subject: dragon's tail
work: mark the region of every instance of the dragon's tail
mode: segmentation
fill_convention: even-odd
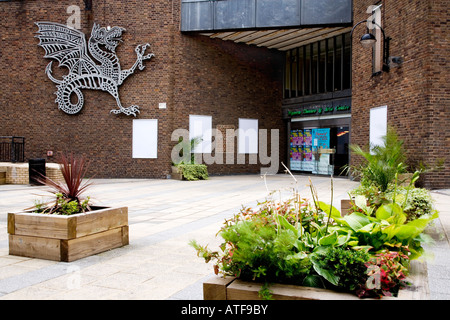
[[[74,114],[79,112],[82,108],[84,103],[84,99],[83,95],[81,91],[74,82],[68,83],[65,82],[60,85],[56,86],[58,87],[57,93],[56,91],[57,98],[55,101],[58,105],[60,109],[66,113],[70,114]],[[76,97],[76,103],[71,102],[72,96]]]
[[[55,83],[60,84],[62,83],[62,81],[57,79],[52,76],[52,60],[47,66],[45,70],[46,74],[48,75],[49,79]]]

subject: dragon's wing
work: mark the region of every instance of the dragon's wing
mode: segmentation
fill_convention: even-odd
[[[85,35],[79,31],[58,23],[50,22],[35,22],[39,29],[36,37],[40,40],[39,44],[45,51],[45,58],[52,58],[58,60],[60,68],[62,66],[68,67],[71,72],[79,73],[72,67],[79,66],[80,60],[85,64],[89,64],[95,69],[95,64],[87,53],[87,49]]]

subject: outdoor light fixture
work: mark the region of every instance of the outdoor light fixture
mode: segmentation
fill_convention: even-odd
[[[370,33],[367,33],[363,35],[360,40],[361,45],[365,48],[369,48],[373,47],[376,42],[377,41],[375,36],[374,35]]]
[[[88,11],[92,10],[92,0],[84,0],[85,4],[85,9]]]
[[[390,70],[389,63],[389,45],[391,38],[386,36],[384,31],[382,27],[374,21],[364,20],[359,22],[352,28],[351,33],[352,38],[354,30],[357,26],[363,23],[371,23],[377,27],[382,31],[383,39],[383,62],[382,71],[387,72]],[[366,29],[366,33],[361,37],[360,41],[361,45],[365,48],[369,48],[373,47],[377,40],[374,34],[370,33],[368,26]]]

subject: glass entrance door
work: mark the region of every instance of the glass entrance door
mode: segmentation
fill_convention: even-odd
[[[334,155],[334,175],[348,175],[343,172],[345,167],[349,162],[349,135],[350,137],[349,127],[345,126],[341,126],[343,127],[338,127],[332,128],[331,139],[331,145],[335,147],[336,151]]]
[[[290,169],[294,171],[299,171],[308,172],[315,174],[331,175],[332,173],[336,176],[345,174],[343,170],[349,162],[349,126],[331,126],[325,127],[311,127],[295,128],[291,129],[289,138],[290,144],[290,150],[289,155],[290,159]],[[320,153],[320,149],[335,149],[335,153]]]

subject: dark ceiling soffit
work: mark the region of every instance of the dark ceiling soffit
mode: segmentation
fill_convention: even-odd
[[[352,21],[348,23],[330,24],[320,24],[308,25],[284,26],[262,27],[241,28],[225,29],[216,29],[194,30],[181,30],[181,32],[187,34],[208,33],[214,33],[237,32],[253,31],[278,30],[291,30],[293,31],[301,29],[322,28],[350,27],[354,26]]]
[[[190,0],[181,2],[181,32],[223,32],[276,29],[323,27],[343,27],[352,25],[353,15],[352,0],[285,0],[282,7],[279,2],[271,0],[237,0],[215,1]]]

